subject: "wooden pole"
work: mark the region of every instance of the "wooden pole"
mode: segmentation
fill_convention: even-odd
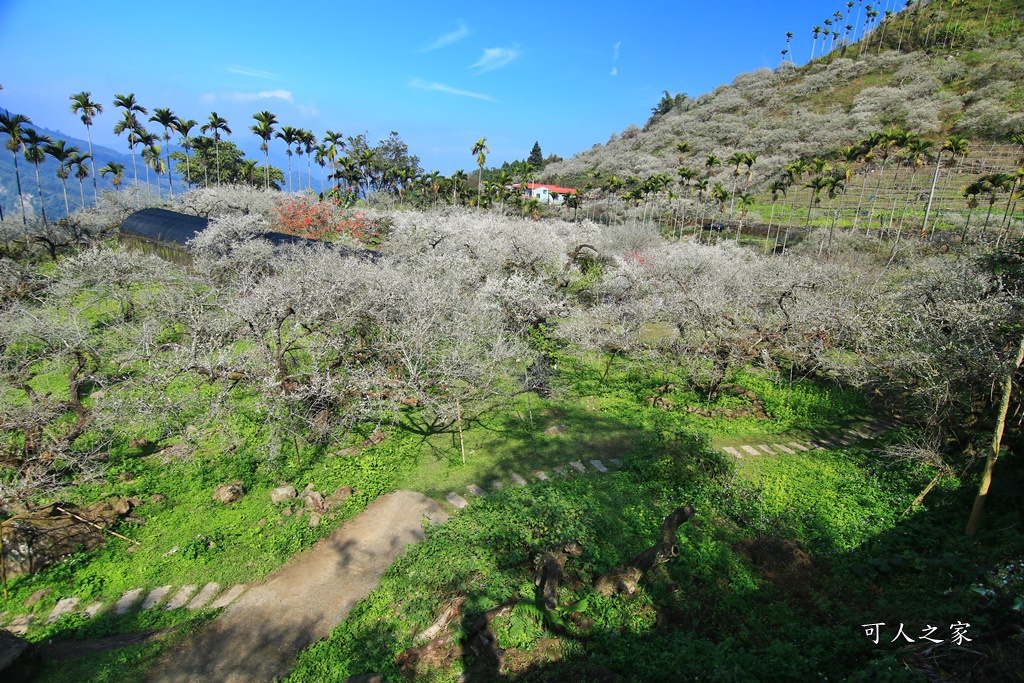
[[[64,508],[57,507],[56,509],[60,512],[70,516],[83,522],[101,531],[122,539],[136,545],[140,545],[138,542],[127,537],[106,529],[80,516],[62,509]]]
[[[466,465],[466,458],[464,442],[462,425],[460,401],[456,396],[457,419],[459,434],[461,452],[462,464]]]

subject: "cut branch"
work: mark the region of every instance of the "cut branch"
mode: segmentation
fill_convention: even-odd
[[[605,597],[611,597],[622,592],[629,594],[635,593],[638,584],[645,574],[655,566],[679,555],[681,551],[675,540],[678,527],[694,516],[694,510],[689,504],[675,509],[664,521],[661,527],[658,542],[640,553],[624,564],[610,570],[600,577],[595,584],[595,591]]]

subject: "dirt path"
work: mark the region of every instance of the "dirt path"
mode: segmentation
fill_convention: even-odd
[[[416,492],[398,491],[372,502],[365,511],[308,550],[296,556],[261,585],[251,588],[199,633],[164,658],[149,678],[150,683],[183,683],[187,682],[252,683],[273,680],[288,673],[298,652],[319,639],[325,638],[333,627],[341,622],[357,601],[374,589],[387,567],[404,552],[405,546],[423,539],[422,521],[425,516],[434,524],[444,523],[448,517],[438,503]]]

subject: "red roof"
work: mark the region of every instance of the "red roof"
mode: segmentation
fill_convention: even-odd
[[[526,187],[530,190],[541,189],[546,188],[550,193],[565,194],[575,194],[578,192],[573,188],[567,188],[549,184],[541,184],[527,183]],[[522,184],[515,184],[513,188],[520,188]]]

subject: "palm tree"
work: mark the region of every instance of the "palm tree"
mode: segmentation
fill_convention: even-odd
[[[705,162],[705,166],[707,170],[707,176],[710,177],[712,170],[715,166],[720,166],[722,163],[721,159],[712,153],[708,153],[706,157]]]
[[[282,126],[280,131],[276,133],[275,137],[282,140],[286,143],[286,152],[288,159],[288,176],[289,192],[293,191],[291,157],[292,159],[293,153],[290,147],[300,141],[298,134],[300,129],[290,126]]]
[[[142,146],[142,151],[141,156],[143,160],[146,173],[146,178],[147,190],[151,191],[149,175],[149,169],[153,167],[152,159],[160,154],[160,147],[156,144],[158,137],[154,134],[144,131],[139,134],[139,141]],[[159,184],[159,176],[158,179],[158,196],[160,191]]]
[[[250,131],[262,140],[260,147],[264,154],[265,172],[265,189],[269,190],[269,141],[273,136],[275,128],[274,127],[278,122],[276,115],[268,111],[263,111],[251,116],[257,123],[250,126]]]
[[[45,161],[46,155],[45,149],[47,145],[53,144],[53,140],[47,136],[39,134],[35,128],[30,128],[25,131],[24,142],[24,156],[27,161],[35,166],[41,213],[44,225],[48,224],[45,212],[44,200],[39,172],[39,165]]]
[[[58,140],[57,142],[47,145],[45,149],[46,153],[58,162],[58,169],[56,174],[61,181],[67,214],[71,213],[67,194],[66,181],[70,175],[70,163],[73,155],[80,153],[80,149],[75,146],[68,146],[65,140]]]
[[[179,118],[175,122],[172,127],[181,137],[181,147],[185,150],[186,170],[186,182],[191,184],[189,153],[192,148],[192,139],[189,134],[195,127],[199,125],[196,120],[183,120]]]
[[[340,133],[327,129],[324,134],[323,143],[326,148],[325,154],[332,168],[336,170],[336,161],[341,151],[343,151],[345,145],[344,140],[344,136]]]
[[[817,41],[822,31],[822,26],[814,26],[812,30],[813,39],[812,46],[812,51],[810,61],[813,61]]]
[[[486,137],[480,139],[471,147],[471,154],[476,155],[479,169],[478,182],[478,208],[480,208],[479,196],[482,192],[483,172],[484,166],[486,162],[486,155],[490,152],[489,148],[486,144]]]
[[[312,154],[316,149],[317,139],[312,130],[301,129],[299,139],[300,149],[305,151],[307,158],[307,189],[311,189],[311,168]]]
[[[123,180],[125,167],[124,164],[111,161],[100,169],[100,174],[105,177],[108,175],[113,175],[112,182],[116,190],[119,190]]]
[[[967,201],[967,205],[969,210],[968,215],[961,238],[961,243],[965,242],[968,235],[968,231],[973,211],[979,204],[977,196],[987,191],[987,183],[981,180],[977,180],[969,184],[962,189],[962,194]]]
[[[13,154],[17,187],[23,218],[23,224],[27,226],[27,219],[18,166],[18,153],[25,148],[25,130],[22,126],[31,125],[30,119],[24,115],[18,114],[12,115],[8,112],[0,113],[0,132],[9,136],[6,146]]]
[[[452,190],[453,194],[452,203],[453,205],[457,204],[457,198],[460,193],[459,191],[464,183],[468,178],[468,177],[463,169],[458,169],[451,177]]]
[[[232,132],[228,125],[227,120],[217,115],[217,112],[211,112],[207,123],[202,125],[200,130],[204,133],[212,132],[215,142],[215,151],[217,167],[217,181],[219,186],[221,183],[221,169],[219,159],[219,147],[220,135],[222,131],[229,136]]]
[[[923,239],[927,233],[927,227],[940,169],[942,161],[942,153],[948,151],[955,156],[963,156],[968,153],[969,141],[965,136],[952,135],[942,145],[936,158],[936,165],[930,192],[922,225],[921,238]]]
[[[995,203],[999,192],[1006,191],[1010,188],[1014,181],[1014,176],[1006,173],[1000,173],[998,172],[985,175],[980,179],[986,182],[986,190],[989,195],[989,207],[983,227],[983,230],[987,230],[994,203]]]
[[[81,208],[85,209],[84,180],[89,174],[89,167],[85,162],[92,159],[91,155],[87,153],[83,154],[72,154],[69,165],[75,169],[75,176],[80,182],[81,204]]]
[[[321,194],[325,191],[324,171],[329,160],[330,146],[325,142],[315,147],[315,152],[314,161],[320,166]]]
[[[144,130],[137,118],[136,114],[148,115],[147,109],[139,105],[133,93],[126,95],[115,95],[114,106],[124,109],[124,118],[114,128],[115,134],[119,136],[126,132],[132,158],[134,181],[135,187],[138,188],[138,178],[136,160],[134,154],[134,147],[138,140],[137,135]]]
[[[779,179],[772,183],[768,190],[771,194],[772,201],[771,206],[771,213],[765,236],[765,253],[767,252],[771,229],[773,223],[776,204],[780,193],[785,197],[789,186],[785,179]]]
[[[96,175],[95,163],[91,139],[91,127],[94,117],[103,112],[103,107],[100,103],[90,100],[91,93],[87,91],[70,96],[71,102],[71,113],[80,115],[81,120],[87,129],[87,137],[89,145],[89,153],[88,158],[91,162],[94,185],[94,202],[98,205],[98,189]]]
[[[169,180],[169,188],[170,194],[173,198],[173,177],[170,171],[170,131],[174,126],[178,118],[169,108],[154,108],[154,113],[149,120],[157,123],[163,126],[164,130],[164,139],[166,151],[166,168],[168,172]]]

